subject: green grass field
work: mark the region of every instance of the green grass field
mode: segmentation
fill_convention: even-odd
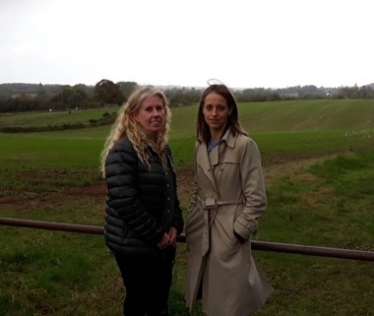
[[[242,124],[259,145],[263,160],[269,203],[268,209],[260,221],[258,240],[374,251],[374,104],[369,100],[319,100],[315,101],[301,101],[239,104]],[[105,246],[103,236],[0,226],[0,316],[54,315],[59,316],[108,315],[120,315],[124,292],[117,269]],[[24,134],[0,134],[0,217],[6,217],[103,226],[105,187],[99,172],[99,155],[110,126],[102,126],[95,128]],[[374,315],[374,263],[348,260],[254,251],[254,257],[269,277],[276,291],[267,304],[254,316],[313,316],[317,315],[362,316]],[[184,211],[192,192],[192,149],[195,138],[194,128],[197,106],[173,109],[173,122],[170,142],[177,168],[179,189]],[[179,244],[170,303],[172,315],[188,315],[183,299],[185,244]],[[27,125],[44,124],[43,114],[34,113],[11,118],[7,115],[0,115],[0,125],[15,124],[21,120]],[[101,117],[103,109],[86,111],[82,120]],[[198,305],[192,315],[202,315]],[[74,114],[60,113],[71,120]]]
[[[80,110],[72,109],[69,114],[68,110],[64,111],[52,111],[21,113],[14,113],[0,114],[0,127],[5,126],[36,126],[59,125],[71,123],[75,123],[88,121],[90,119],[98,119],[102,117],[105,112],[112,113],[117,111],[119,107],[105,107],[98,109],[88,109]]]

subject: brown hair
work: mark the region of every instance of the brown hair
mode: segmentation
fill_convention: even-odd
[[[201,137],[205,143],[209,143],[211,137],[209,127],[205,121],[203,113],[203,109],[207,95],[214,92],[218,94],[223,97],[226,101],[231,113],[228,119],[226,128],[230,128],[232,135],[240,134],[247,135],[246,131],[242,128],[240,123],[238,119],[238,110],[236,101],[233,94],[227,86],[223,84],[213,84],[206,88],[201,97],[198,111],[197,124],[196,122],[197,132],[197,137]]]

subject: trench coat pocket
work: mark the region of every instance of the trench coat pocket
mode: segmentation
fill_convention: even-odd
[[[240,243],[244,243],[246,240],[246,239],[234,231],[233,231],[235,236],[238,240]]]

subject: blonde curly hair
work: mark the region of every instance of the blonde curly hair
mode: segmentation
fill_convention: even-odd
[[[127,136],[133,145],[140,160],[149,165],[150,156],[147,148],[152,148],[160,157],[164,165],[166,165],[166,150],[168,142],[168,136],[170,128],[171,113],[167,99],[163,92],[152,86],[145,86],[143,87],[138,87],[130,96],[126,103],[123,104],[119,111],[115,122],[111,128],[110,132],[105,142],[104,147],[101,153],[101,171],[104,178],[105,176],[105,163],[108,153],[117,141],[124,136]],[[164,127],[157,133],[156,137],[151,137],[146,134],[144,130],[134,117],[139,111],[143,101],[150,96],[156,96],[161,99],[166,113],[166,121]]]

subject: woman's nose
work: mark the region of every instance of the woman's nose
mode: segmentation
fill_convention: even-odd
[[[156,109],[152,111],[152,115],[155,116],[159,116],[160,114],[160,112]]]

